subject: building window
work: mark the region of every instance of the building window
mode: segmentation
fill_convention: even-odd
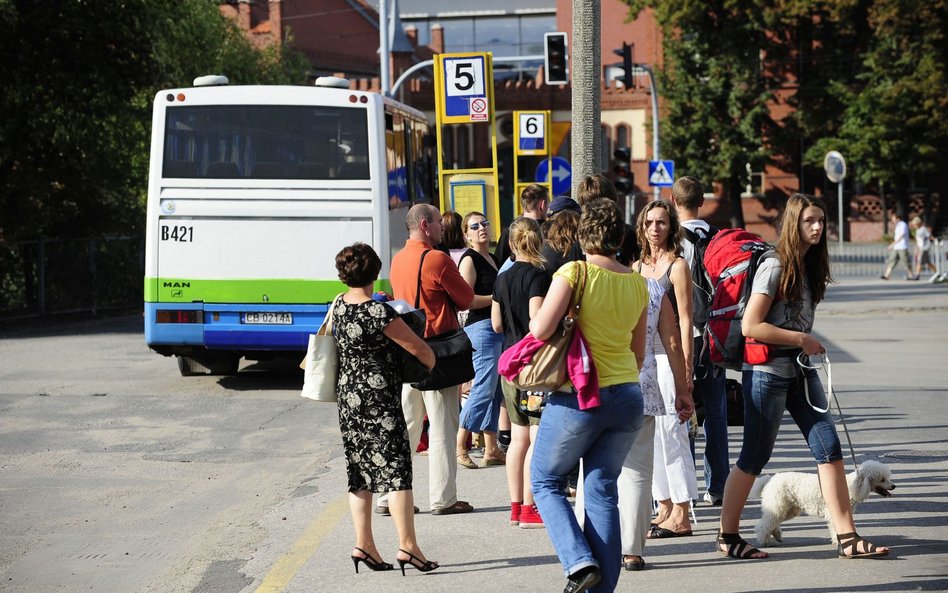
[[[619,124],[616,128],[615,148],[630,147],[630,142],[631,132],[630,127],[626,124]]]
[[[429,45],[431,41],[430,27],[436,23],[443,27],[445,52],[491,51],[495,58],[530,55],[542,55],[544,50],[544,33],[556,30],[555,12],[550,13],[514,15],[437,17],[431,16],[402,16],[404,26],[414,26],[418,30],[418,45]],[[496,78],[533,78],[543,59],[536,62],[526,62],[511,64],[494,64]]]

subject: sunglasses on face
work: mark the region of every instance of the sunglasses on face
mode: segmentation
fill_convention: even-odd
[[[490,222],[487,219],[479,223],[470,223],[468,229],[476,231],[482,227],[487,228],[490,226]]]

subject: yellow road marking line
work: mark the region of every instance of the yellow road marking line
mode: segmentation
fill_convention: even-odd
[[[344,497],[333,502],[321,513],[315,518],[293,545],[291,549],[274,564],[255,593],[279,593],[284,590],[327,535],[333,530],[341,519],[349,512],[348,497]]]

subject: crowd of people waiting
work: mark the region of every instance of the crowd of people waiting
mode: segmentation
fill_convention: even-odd
[[[335,257],[339,277],[349,288],[331,310],[339,354],[338,405],[348,476],[350,508],[357,539],[351,555],[356,569],[392,570],[377,548],[371,530],[372,493],[380,493],[374,512],[393,516],[400,541],[395,562],[427,572],[440,567],[423,553],[415,539],[411,454],[417,449],[427,417],[430,514],[471,513],[473,505],[457,498],[456,469],[505,464],[510,502],[510,523],[528,529],[545,527],[567,578],[565,593],[614,590],[622,569],[643,570],[645,539],[692,536],[689,512],[698,497],[695,455],[689,432],[697,395],[705,408],[704,501],[723,507],[717,544],[721,553],[738,560],[767,558],[739,536],[739,519],[752,484],[768,461],[784,409],[790,410],[816,459],[824,495],[840,537],[840,557],[882,556],[889,551],[857,536],[843,476],[840,446],[831,418],[808,407],[800,382],[808,383],[809,398],[826,399],[815,373],[794,368],[785,353],[818,354],[824,347],[810,335],[815,309],[830,281],[823,205],[816,199],[794,193],[782,218],[777,250],[756,275],[743,333],[784,353],[772,362],[744,367],[745,429],[740,456],[733,471],[729,466],[723,373],[702,356],[702,323],[694,314],[692,271],[696,254],[688,235],[707,235],[711,228],[696,215],[704,200],[702,183],[688,176],[675,182],[671,201],[655,200],[639,213],[634,228],[624,222],[611,182],[600,175],[581,181],[576,196],[550,197],[543,185],[529,185],[520,196],[523,214],[502,230],[495,252],[489,252],[492,223],[483,213],[440,212],[432,205],[414,205],[407,214],[409,240],[393,258],[390,275],[393,298],[417,304],[426,314],[425,338],[463,327],[474,346],[474,377],[463,399],[461,385],[426,392],[401,383],[396,353],[402,347],[432,369],[435,355],[390,307],[373,299],[372,288],[382,264],[371,247],[357,242]],[[568,309],[579,306],[578,325],[591,353],[597,387],[592,395],[567,383],[544,397],[542,413],[529,412],[522,403],[529,397],[498,375],[498,357],[528,334],[541,341],[554,334]],[[483,435],[483,466],[470,456],[471,435]]]

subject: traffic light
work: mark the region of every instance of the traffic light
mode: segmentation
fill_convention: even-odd
[[[614,152],[614,159],[613,172],[615,176],[614,181],[614,185],[618,193],[626,195],[631,194],[633,190],[634,180],[634,176],[631,170],[630,162],[631,156],[629,147],[619,147]]]
[[[622,65],[623,73],[621,80],[625,88],[632,88],[634,80],[633,75],[633,46],[624,42],[621,49],[614,49],[613,52],[618,56],[622,57]]]
[[[544,45],[545,49],[544,58],[544,76],[546,85],[564,85],[569,83],[568,71],[567,34],[564,32],[549,32],[544,34]]]

